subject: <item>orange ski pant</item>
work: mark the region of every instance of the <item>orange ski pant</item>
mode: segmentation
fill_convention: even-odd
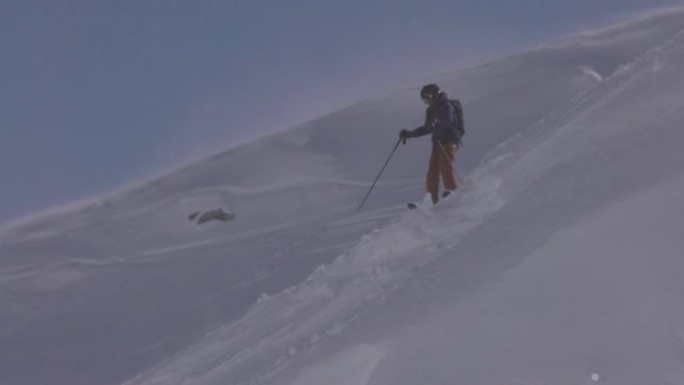
[[[439,143],[434,143],[432,148],[426,180],[426,190],[431,196],[433,203],[437,203],[439,199],[439,190],[440,176],[446,190],[455,190],[457,187],[455,177],[455,171],[453,163],[458,147],[455,143],[443,143],[440,147]]]

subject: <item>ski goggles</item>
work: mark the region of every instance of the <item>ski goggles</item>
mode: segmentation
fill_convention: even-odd
[[[429,105],[430,104],[432,103],[435,97],[434,95],[427,94],[425,95],[421,95],[421,98],[424,103]]]

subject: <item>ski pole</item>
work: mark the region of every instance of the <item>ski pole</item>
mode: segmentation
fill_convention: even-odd
[[[442,144],[440,140],[436,140],[442,152],[447,160],[449,160],[450,167],[455,177],[457,183],[457,187],[461,186],[463,185],[461,180],[453,165],[453,161],[449,156]]]
[[[359,212],[362,207],[369,196],[375,185],[379,179],[381,175],[387,166],[394,153],[398,147],[402,140],[402,138],[400,138],[397,142],[387,160],[380,171],[375,180],[368,191],[363,200],[357,209],[357,213]]]

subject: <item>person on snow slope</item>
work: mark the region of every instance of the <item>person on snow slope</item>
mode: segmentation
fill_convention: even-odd
[[[402,129],[399,135],[405,145],[407,138],[419,137],[432,134],[432,148],[426,180],[426,189],[435,205],[439,200],[439,192],[440,176],[444,186],[445,190],[441,197],[446,197],[457,188],[455,169],[453,164],[456,153],[462,145],[461,138],[462,134],[458,128],[462,126],[456,108],[461,108],[459,101],[450,101],[447,94],[441,91],[436,84],[428,84],[421,89],[420,97],[427,106],[424,125],[412,130]]]

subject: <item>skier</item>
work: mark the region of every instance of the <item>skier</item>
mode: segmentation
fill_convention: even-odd
[[[421,89],[420,96],[424,103],[428,105],[424,125],[413,130],[401,129],[399,136],[405,145],[407,138],[417,137],[432,134],[432,148],[426,180],[426,189],[435,205],[439,199],[439,191],[440,175],[443,182],[445,190],[442,197],[446,197],[454,191],[457,187],[453,163],[455,155],[461,145],[462,119],[457,113],[456,107],[460,109],[460,102],[449,100],[447,94],[441,91],[436,84],[428,84]]]

